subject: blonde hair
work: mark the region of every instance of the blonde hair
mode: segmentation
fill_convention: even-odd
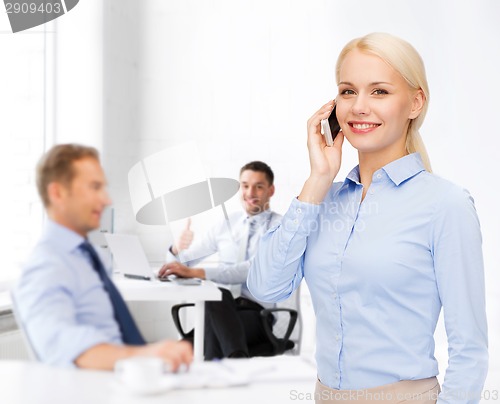
[[[336,66],[336,80],[338,84],[340,80],[340,70],[343,62],[347,54],[353,50],[357,49],[363,52],[377,56],[387,63],[403,77],[412,89],[417,90],[421,89],[425,96],[424,105],[418,117],[410,121],[406,136],[406,149],[408,153],[418,152],[421,156],[425,168],[428,172],[432,172],[429,157],[422,139],[419,133],[419,129],[424,121],[428,107],[429,99],[430,95],[425,71],[425,67],[421,57],[412,45],[400,38],[386,33],[372,33],[365,36],[351,40],[342,50],[338,58]]]

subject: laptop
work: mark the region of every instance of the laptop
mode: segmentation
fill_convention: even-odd
[[[166,277],[158,277],[157,274],[161,266],[151,267],[139,239],[137,235],[121,234],[116,234],[104,233],[105,237],[118,269],[125,277],[142,280],[150,280],[155,279],[166,282],[172,281],[184,285],[197,285],[201,284],[201,280],[196,278],[178,278],[174,275],[170,275]]]

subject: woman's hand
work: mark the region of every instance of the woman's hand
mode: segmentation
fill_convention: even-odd
[[[332,146],[327,146],[325,138],[321,133],[321,119],[327,119],[332,112],[334,105],[334,99],[319,109],[307,122],[308,134],[307,146],[308,146],[311,171],[309,179],[305,183],[302,191],[298,198],[301,201],[318,204],[322,202],[340,168],[341,163],[342,147],[344,137],[342,131],[337,135]]]
[[[308,134],[308,138],[307,142],[311,169],[311,176],[318,178],[327,178],[329,183],[333,181],[340,169],[343,139],[343,135],[341,131],[335,139],[333,146],[327,146],[325,138],[321,133],[321,119],[328,119],[333,109],[335,100],[329,102],[319,109],[307,122]]]

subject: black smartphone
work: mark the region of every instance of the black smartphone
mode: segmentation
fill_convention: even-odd
[[[336,112],[336,105],[332,111],[328,119],[324,119],[321,121],[322,133],[325,137],[325,139],[327,146],[333,146],[334,139],[338,134],[340,130],[340,126],[337,119]]]

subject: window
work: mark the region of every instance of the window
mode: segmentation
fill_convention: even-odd
[[[5,282],[14,280],[19,274],[20,266],[29,254],[40,233],[44,216],[43,208],[36,192],[35,181],[35,166],[39,158],[52,138],[52,133],[54,106],[53,96],[54,76],[54,24],[48,24],[26,31],[12,34],[7,16],[4,12],[0,19],[0,49],[2,49],[2,62],[0,66],[0,96],[1,124],[0,137],[2,147],[0,151],[0,184],[2,188],[0,200],[0,211],[3,217],[0,241],[2,256],[2,269],[0,273],[0,290],[6,286]]]

